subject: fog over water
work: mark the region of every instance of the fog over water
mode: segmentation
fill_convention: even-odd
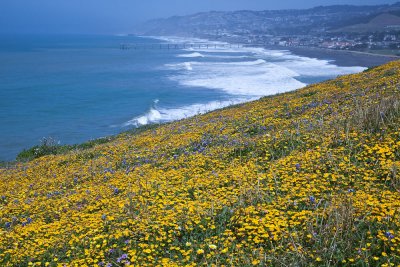
[[[382,0],[308,0],[304,1],[290,0],[273,1],[259,0],[204,0],[200,1],[188,0],[148,0],[144,1],[140,0],[45,0],[0,0],[0,33],[64,33],[129,33],[136,25],[149,19],[179,15],[186,15],[198,12],[215,10],[219,11],[250,10],[283,9],[300,9],[309,8],[321,5],[341,5],[348,4],[361,5],[392,4],[398,1]]]

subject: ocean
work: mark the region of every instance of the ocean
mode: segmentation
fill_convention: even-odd
[[[176,120],[235,104],[257,99],[263,96],[294,90],[309,84],[333,78],[339,75],[360,72],[364,67],[342,67],[335,65],[333,61],[298,56],[282,50],[268,50],[260,48],[223,48],[149,49],[120,49],[120,43],[155,44],[191,42],[202,42],[198,39],[122,36],[28,35],[10,36],[0,36],[0,161],[11,161],[22,150],[39,144],[43,138],[51,138],[62,144],[74,144],[97,138],[115,134],[143,125]]]

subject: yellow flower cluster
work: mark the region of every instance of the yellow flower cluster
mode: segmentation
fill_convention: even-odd
[[[343,265],[366,266],[399,266],[400,259],[400,62],[394,62],[354,75],[346,76],[291,92],[156,127],[136,134],[124,133],[107,143],[88,149],[55,156],[48,156],[0,170],[0,266],[286,266],[290,265],[305,266]]]

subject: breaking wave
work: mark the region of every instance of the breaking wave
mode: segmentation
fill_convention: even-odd
[[[189,58],[204,57],[206,57],[202,54],[197,52],[193,53],[187,54],[181,54],[176,57]]]
[[[168,77],[172,80],[177,82],[181,85],[187,87],[198,87],[222,90],[231,95],[240,96],[246,96],[257,97],[284,92],[300,88],[307,85],[295,79],[299,74],[291,70],[266,61],[261,59],[252,61],[232,62],[189,62],[174,64],[169,64],[167,68],[178,70],[189,70],[188,65],[191,71]]]
[[[188,53],[175,55],[179,58],[188,58],[192,61],[168,63],[163,67],[173,72],[168,78],[182,86],[183,89],[200,88],[220,90],[226,93],[232,99],[228,101],[214,101],[206,103],[199,103],[171,108],[159,108],[155,102],[145,114],[134,118],[125,124],[125,126],[131,125],[138,126],[153,123],[177,120],[204,113],[216,109],[256,99],[260,97],[294,90],[308,85],[302,81],[301,77],[318,77],[322,78],[359,72],[366,68],[360,67],[340,67],[327,60],[323,60],[294,55],[285,50],[270,50],[262,48],[226,46],[204,48],[197,48],[193,47],[180,50]],[[174,43],[203,43],[209,41],[195,38],[167,37],[155,37],[161,40]],[[222,42],[208,42],[216,44],[227,44]]]
[[[256,100],[251,98],[238,98],[225,101],[213,101],[205,103],[200,103],[174,108],[162,108],[156,107],[156,104],[153,104],[149,110],[149,111],[144,114],[134,118],[123,125],[124,126],[133,126],[137,127],[153,123],[159,123],[171,121],[178,120],[209,112],[218,109],[226,107],[232,105],[243,103],[249,101]]]

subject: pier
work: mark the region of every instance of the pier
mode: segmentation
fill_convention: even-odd
[[[266,44],[243,43],[237,43],[233,44],[223,43],[219,44],[213,43],[120,43],[120,50],[139,49],[158,49],[162,50],[181,49],[187,49],[191,48],[196,49],[221,49],[233,48],[256,47],[264,47]]]

